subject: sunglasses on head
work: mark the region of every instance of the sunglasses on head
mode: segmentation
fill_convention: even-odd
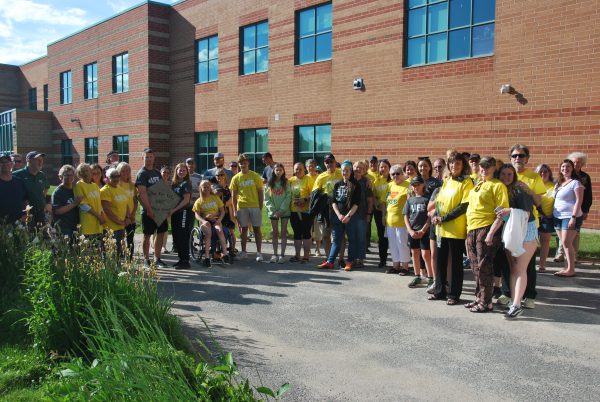
[[[420,161],[427,160],[430,158],[427,156],[419,156],[418,159]]]

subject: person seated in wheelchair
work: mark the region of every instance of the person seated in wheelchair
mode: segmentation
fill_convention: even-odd
[[[204,255],[203,264],[207,267],[211,267],[210,250],[213,236],[217,236],[222,250],[224,250],[223,262],[227,263],[231,263],[231,258],[227,252],[227,245],[225,237],[225,229],[222,222],[225,214],[224,205],[220,198],[214,194],[211,184],[208,180],[204,180],[200,183],[199,190],[199,198],[196,200],[192,209],[198,222],[204,236]]]
[[[220,184],[217,185],[213,184],[212,187],[215,194],[223,201],[225,214],[222,220],[222,223],[225,228],[228,229],[229,235],[228,237],[226,232],[225,235],[226,239],[229,239],[231,250],[231,255],[234,256],[236,252],[235,247],[236,243],[235,230],[237,223],[233,213],[233,208],[231,194],[230,190],[227,187]]]

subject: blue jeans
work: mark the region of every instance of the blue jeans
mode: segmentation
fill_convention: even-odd
[[[349,223],[344,224],[340,221],[336,214],[332,212],[331,217],[332,230],[333,238],[332,245],[328,259],[328,262],[333,263],[338,255],[339,253],[344,236],[346,234],[348,238],[347,251],[348,249],[348,262],[353,262],[359,255],[358,250],[359,226],[358,222],[360,218],[354,214],[348,222]]]
[[[362,260],[366,259],[367,238],[365,234],[367,231],[367,227],[370,226],[370,223],[359,217],[357,220],[356,231],[357,229],[357,242],[356,240],[357,248],[357,258]]]

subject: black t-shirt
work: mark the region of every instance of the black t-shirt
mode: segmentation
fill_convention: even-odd
[[[427,205],[429,201],[427,197],[423,196],[415,196],[408,198],[403,211],[404,215],[408,216],[409,222],[412,229],[416,231],[420,230],[424,227],[428,217],[427,212]]]
[[[533,213],[533,207],[534,205],[532,196],[524,191],[517,187],[514,191],[509,192],[509,205],[511,208],[515,208],[530,212],[528,223],[536,219]]]
[[[181,200],[185,197],[185,195],[192,192],[191,185],[192,184],[188,181],[183,181],[177,185],[173,184],[172,187],[173,191],[179,196]],[[190,199],[190,203],[186,208],[191,206],[191,197]]]
[[[357,213],[361,218],[365,219],[368,211],[368,199],[373,196],[373,192],[368,186],[368,180],[366,177],[362,177],[358,182],[361,190],[360,195],[360,201]]]
[[[350,207],[354,205],[360,206],[361,196],[361,188],[357,181],[353,180],[352,182],[354,189],[350,195],[348,189],[348,184],[343,181],[335,183],[333,191],[333,198],[332,202],[337,204],[339,212],[345,216],[348,212],[352,208],[348,208],[348,199],[350,199]]]
[[[53,211],[61,207],[68,205],[73,204],[75,200],[73,190],[65,187],[62,184],[57,187],[52,195],[51,200]],[[60,215],[55,215],[55,220],[61,229],[63,228],[67,228],[72,231],[74,231],[79,223],[79,208],[74,208],[64,214]]]
[[[7,181],[0,179],[0,205],[0,223],[12,223],[21,218],[24,213],[25,202],[27,199],[27,191],[23,180],[17,177],[13,176],[11,181]]]
[[[432,194],[435,190],[436,189],[442,186],[442,181],[434,177],[431,177],[426,180],[425,181],[425,192],[424,196],[428,199],[430,199]]]
[[[159,182],[162,179],[159,171],[155,169],[151,169],[149,170],[143,167],[137,172],[135,184],[137,186],[144,186],[148,188]],[[142,212],[144,212],[144,208],[142,204]]]

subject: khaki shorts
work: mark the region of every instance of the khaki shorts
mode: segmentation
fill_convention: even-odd
[[[237,211],[237,219],[241,227],[249,227],[247,226],[260,227],[262,224],[262,214],[260,208],[242,208]]]
[[[320,224],[317,220],[316,216],[313,221],[312,230],[312,236],[313,240],[317,241],[321,241],[322,239],[321,225]]]

